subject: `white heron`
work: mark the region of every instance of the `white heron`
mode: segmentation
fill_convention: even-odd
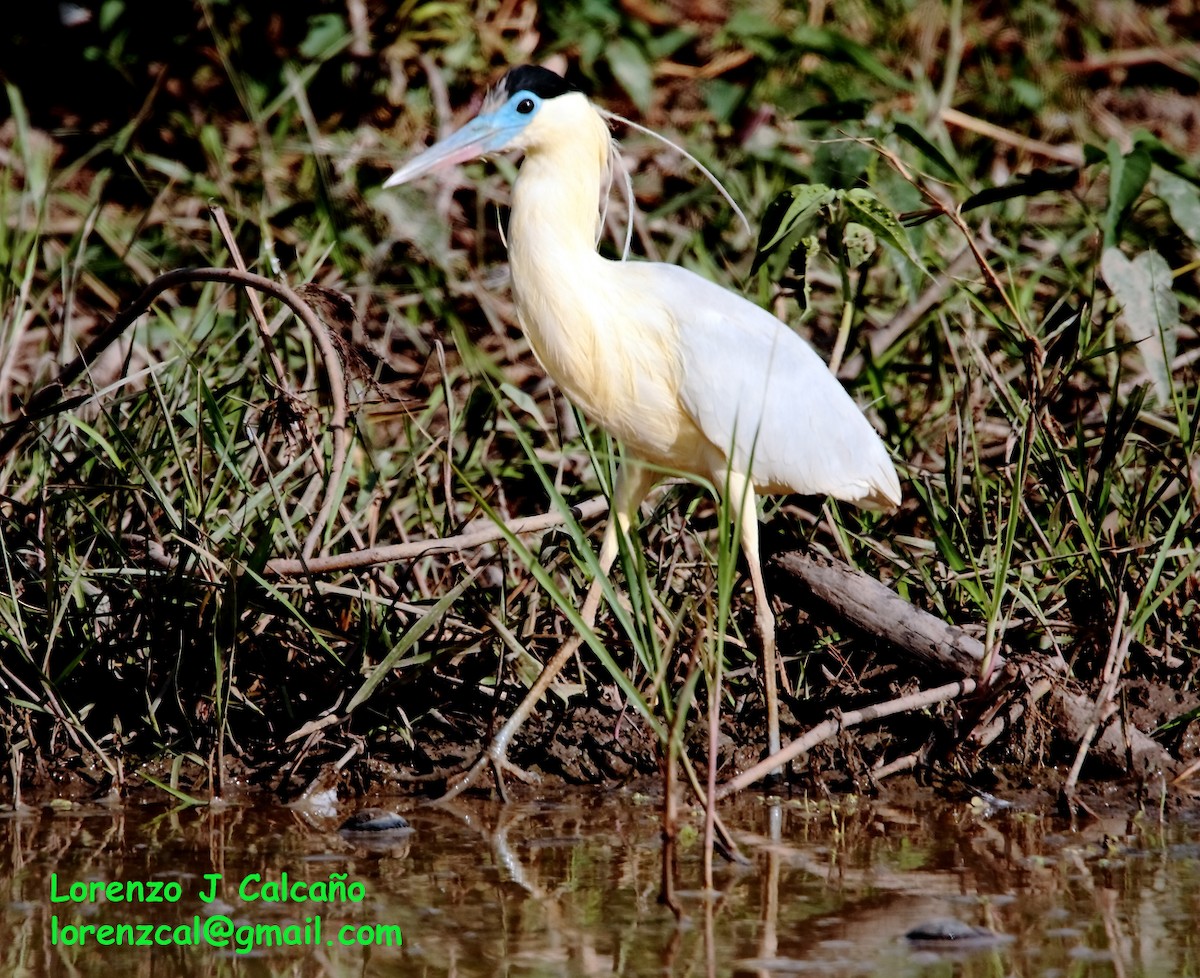
[[[658,262],[607,259],[597,252],[598,222],[615,150],[607,123],[583,95],[545,67],[523,66],[511,69],[489,93],[479,114],[459,131],[416,156],[385,181],[390,188],[442,167],[512,150],[525,153],[512,193],[507,238],[513,293],[520,324],[541,366],[586,416],[624,444],[627,461],[620,471],[599,557],[601,572],[607,576],[618,550],[618,533],[628,534],[641,502],[665,468],[705,477],[727,495],[730,513],[739,514],[741,539],[755,596],[770,754],[781,749],[775,675],[775,627],[759,558],[756,493],[828,495],[865,508],[888,510],[900,504],[901,490],[896,470],[880,437],[816,352],[779,319],[740,296],[682,267]],[[454,795],[472,781],[485,759],[493,763],[499,784],[509,742],[579,643],[567,643],[546,665],[536,684],[466,777],[449,792]],[[581,612],[590,627],[601,596],[596,581]]]

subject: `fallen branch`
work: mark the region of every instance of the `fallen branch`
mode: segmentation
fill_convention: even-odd
[[[980,686],[975,679],[966,679],[933,689],[900,697],[887,702],[840,714],[818,725],[774,754],[722,785],[715,797],[720,800],[764,778],[775,770],[850,727],[900,713],[923,709],[942,702],[975,692]]]
[[[493,523],[452,536],[381,546],[310,559],[280,558],[268,561],[263,571],[268,575],[288,577],[339,572],[405,560],[411,560],[433,554],[459,552],[502,539],[507,533],[522,534],[541,532],[564,524],[568,517],[563,512],[556,511],[516,518],[498,524]],[[607,497],[597,496],[571,508],[570,514],[578,521],[589,520],[608,511]],[[160,541],[146,540],[147,553],[153,561],[166,569],[177,570],[183,562],[177,556],[167,553]]]
[[[776,557],[774,562],[795,579],[803,583],[813,596],[856,627],[899,647],[925,663],[962,675],[972,675],[978,672],[986,654],[983,643],[956,627],[912,605],[884,584],[840,561],[816,554],[790,552]],[[997,657],[994,669],[1002,668],[1004,660]]]
[[[823,556],[792,552],[777,556],[774,561],[839,618],[929,666],[966,676],[978,672],[984,658],[984,644],[956,627],[910,604],[882,583],[837,560]],[[1096,737],[1097,706],[1086,697],[1064,688],[1066,676],[1050,676],[1035,663],[1010,663],[1005,674],[1025,682],[1021,701],[1012,703],[1004,717],[991,717],[974,730],[969,738],[980,750],[998,738],[1004,729],[1011,727],[1034,701],[1048,696],[1063,736],[1077,743],[1095,736],[1090,748],[1102,762],[1140,776],[1173,772],[1179,767],[1176,759],[1143,731],[1115,719]],[[920,709],[988,686],[971,677],[962,681],[826,721],[800,739],[721,787],[720,798],[744,787],[850,725],[909,710]],[[1005,662],[998,656],[992,674],[1000,676]]]
[[[1133,634],[1125,629],[1124,619],[1128,611],[1128,595],[1121,590],[1104,673],[1104,685],[1092,708],[1092,717],[1080,738],[1076,756],[1063,787],[1064,794],[1069,797],[1074,794],[1080,772],[1087,754],[1102,723],[1117,710],[1116,694]]]

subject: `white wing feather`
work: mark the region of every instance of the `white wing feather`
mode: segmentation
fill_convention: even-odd
[[[829,495],[863,506],[890,509],[901,501],[899,477],[880,437],[816,352],[777,318],[742,297],[676,265],[653,264],[659,300],[677,317],[681,354],[680,402],[697,426],[739,473],[749,474],[760,491]],[[713,472],[711,477],[723,480],[724,473]]]

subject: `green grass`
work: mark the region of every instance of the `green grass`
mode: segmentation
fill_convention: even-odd
[[[679,138],[724,180],[754,220],[776,229],[772,202],[799,184],[826,184],[832,195],[763,258],[698,175],[637,134],[625,140],[642,210],[634,251],[680,262],[773,304],[828,356],[843,335],[856,399],[869,406],[901,466],[907,502],[894,518],[774,501],[767,508],[776,538],[824,547],[891,583],[908,599],[1014,654],[1062,658],[1085,687],[1101,673],[1122,592],[1135,638],[1128,677],[1193,689],[1198,589],[1197,186],[1184,131],[1127,110],[1097,132],[1091,110],[1200,84],[1198,66],[1136,68],[1126,82],[1077,65],[1131,45],[1075,11],[1029,0],[1003,26],[956,5],[842,4],[820,25],[766,3],[693,31],[646,24],[583,2],[542,18],[546,50],[569,54],[605,104]],[[275,578],[266,561],[299,555],[326,488],[331,444],[328,379],[307,330],[270,302],[271,350],[256,330],[243,292],[211,283],[180,288],[155,304],[0,464],[0,729],[22,757],[80,769],[96,764],[116,781],[147,759],[244,757],[265,782],[354,748],[420,766],[429,739],[474,740],[510,708],[495,687],[531,676],[571,631],[595,566],[596,534],[574,521],[542,537],[322,577]],[[547,385],[512,320],[496,219],[512,170],[467,166],[458,185],[381,192],[383,174],[436,126],[441,84],[453,108],[518,51],[503,22],[456,34],[467,8],[452,3],[379,25],[377,56],[356,61],[332,6],[283,59],[252,60],[258,25],[209,10],[213,91],[233,94],[226,118],[208,118],[199,89],[87,141],[73,135],[67,157],[24,107],[38,93],[9,84],[0,202],[0,407],[6,420],[159,270],[234,262],[205,205],[220,203],[252,271],[347,292],[356,318],[329,322],[363,361],[351,374],[351,454],[322,546],[330,552],[453,535],[471,522],[537,513],[582,501],[612,483],[612,448]],[[751,722],[755,704],[753,600],[720,527],[729,523],[703,489],[684,485],[656,497],[635,551],[623,554],[579,681],[611,683],[659,736],[703,755],[704,733],[689,726],[697,662]],[[823,708],[840,700],[821,663],[881,697],[890,689],[873,665],[884,652],[790,611],[781,630],[791,677]],[[1012,141],[937,121],[946,106],[1030,140],[1095,147],[1074,177],[990,195],[955,223],[948,212],[1016,172],[1049,164]],[[1106,249],[1159,256],[1172,277],[1127,284],[1161,315],[1166,357],[1133,342],[1102,266]],[[886,344],[872,343],[971,239],[993,274],[969,265],[925,314]],[[1171,44],[1170,25],[1135,3],[1122,4],[1146,46]],[[354,714],[297,742],[286,739],[312,720]],[[272,351],[297,398],[282,398],[273,383]],[[136,79],[143,54],[124,48],[122,71]],[[994,748],[998,757],[1020,757],[1017,740]]]

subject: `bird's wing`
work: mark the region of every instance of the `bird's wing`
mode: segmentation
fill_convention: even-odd
[[[681,347],[679,400],[699,429],[738,473],[748,474],[761,491],[829,495],[866,507],[889,509],[900,503],[901,493],[897,474],[884,444],[861,411],[815,351],[776,317],[736,294],[676,265],[654,264],[658,296],[676,317]],[[722,480],[725,473],[713,472],[713,480]]]

